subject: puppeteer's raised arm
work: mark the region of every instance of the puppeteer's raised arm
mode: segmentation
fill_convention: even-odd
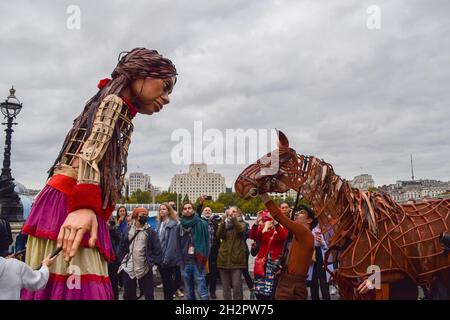
[[[261,195],[261,198],[270,212],[274,219],[278,221],[282,225],[285,227],[295,235],[297,239],[300,239],[305,236],[305,237],[310,236],[310,230],[301,224],[296,223],[283,214],[279,208],[269,196],[266,193]]]

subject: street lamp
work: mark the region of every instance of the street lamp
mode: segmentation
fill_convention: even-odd
[[[1,111],[7,121],[6,123],[1,123],[7,127],[5,130],[6,134],[4,154],[3,165],[0,178],[0,216],[11,222],[14,221],[23,221],[23,206],[18,195],[13,188],[15,188],[14,179],[12,178],[10,164],[11,166],[11,136],[13,131],[12,126],[18,124],[13,122],[13,121],[20,112],[22,108],[22,104],[15,96],[15,90],[13,86],[10,90],[10,94],[4,102],[0,103]]]

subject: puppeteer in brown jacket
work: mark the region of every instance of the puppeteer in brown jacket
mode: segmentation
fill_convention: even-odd
[[[262,198],[274,219],[293,233],[293,237],[288,254],[287,264],[283,269],[277,284],[275,300],[307,300],[306,280],[309,266],[311,265],[314,251],[314,238],[310,229],[305,225],[299,221],[293,221],[283,214],[278,207],[270,198],[268,195],[263,195]]]

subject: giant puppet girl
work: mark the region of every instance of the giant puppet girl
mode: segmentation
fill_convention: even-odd
[[[28,235],[26,262],[32,267],[37,267],[41,261],[59,246],[64,249],[50,269],[50,278],[46,287],[36,292],[23,291],[22,299],[112,299],[113,295],[106,264],[115,258],[109,237],[109,232],[107,222],[120,195],[126,170],[128,148],[133,127],[132,120],[138,113],[150,115],[161,110],[165,104],[169,104],[169,97],[176,80],[176,69],[170,60],[161,56],[157,51],[140,48],[136,48],[122,57],[112,74],[112,79],[100,80],[98,93],[88,101],[82,113],[75,119],[73,127],[66,136],[63,146],[54,164],[49,171],[49,178],[45,186],[38,196],[23,229]]]

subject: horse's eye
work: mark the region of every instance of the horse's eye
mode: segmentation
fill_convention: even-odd
[[[252,188],[251,190],[250,188],[249,195],[252,197],[256,197],[258,194],[258,190],[256,188]]]

